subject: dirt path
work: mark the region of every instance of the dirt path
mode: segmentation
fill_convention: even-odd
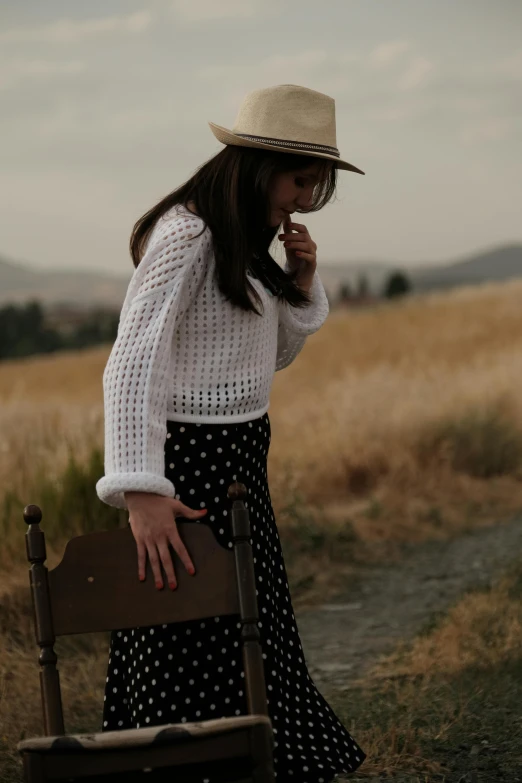
[[[420,545],[408,547],[403,561],[389,566],[371,568],[348,595],[339,595],[335,602],[295,613],[309,672],[323,692],[345,688],[381,655],[392,650],[399,640],[413,636],[438,612],[445,610],[468,589],[486,584],[522,554],[522,519],[516,519],[509,522],[477,530],[450,541],[433,541]]]
[[[348,595],[339,595],[334,602],[296,612],[299,631],[310,673],[324,692],[346,688],[384,653],[391,651],[399,640],[413,636],[438,612],[446,610],[468,589],[487,584],[496,574],[500,574],[508,564],[522,555],[522,519],[515,519],[509,522],[477,530],[450,541],[434,542],[408,547],[404,559],[399,563],[370,569]]]

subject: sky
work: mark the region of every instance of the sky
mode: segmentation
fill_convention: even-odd
[[[232,129],[243,97],[253,90],[278,84],[298,84],[327,94],[335,99],[337,144],[342,157],[366,172],[365,176],[340,170],[337,200],[303,219],[318,248],[317,263],[380,261],[416,266],[458,260],[478,251],[522,239],[522,2],[518,0],[227,0],[48,0],[2,0],[0,7],[0,257],[46,269],[88,269],[126,275],[132,271],[127,242],[134,222],[161,198],[184,182],[198,167],[223,148],[207,126],[209,121]]]

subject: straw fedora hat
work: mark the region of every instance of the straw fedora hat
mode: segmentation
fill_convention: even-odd
[[[284,84],[256,90],[246,95],[241,105],[232,131],[209,121],[209,126],[218,140],[224,144],[251,147],[295,153],[332,160],[336,162],[337,168],[364,174],[362,170],[341,159],[336,140],[335,101],[329,96],[311,89],[291,84]]]

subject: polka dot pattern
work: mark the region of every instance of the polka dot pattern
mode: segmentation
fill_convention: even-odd
[[[166,476],[179,488],[176,496],[191,508],[208,507],[206,518],[193,524],[209,524],[219,543],[228,550],[232,544],[227,488],[235,479],[247,485],[248,493],[245,503],[250,517],[261,639],[269,711],[275,738],[274,760],[276,776],[280,781],[296,780],[300,783],[326,783],[339,774],[356,771],[366,756],[316,687],[308,672],[291,601],[285,565],[267,482],[267,457],[272,433],[267,412],[256,420],[224,425],[168,421],[164,455]],[[244,674],[242,662],[239,615],[233,615],[112,632],[104,701],[102,731],[198,721],[247,714]]]

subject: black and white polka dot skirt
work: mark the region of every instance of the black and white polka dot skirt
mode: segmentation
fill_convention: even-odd
[[[207,508],[208,512],[197,524],[209,524],[221,546],[232,548],[228,487],[235,479],[247,485],[248,495],[245,504],[249,511],[267,695],[275,742],[274,763],[279,782],[326,783],[340,774],[356,771],[366,756],[326,702],[308,673],[292,606],[284,560],[267,482],[267,458],[272,434],[267,413],[255,420],[223,425],[168,421],[165,448],[165,475],[173,481],[179,499],[192,509]],[[201,721],[247,714],[238,614],[112,632],[105,690],[102,731]]]

